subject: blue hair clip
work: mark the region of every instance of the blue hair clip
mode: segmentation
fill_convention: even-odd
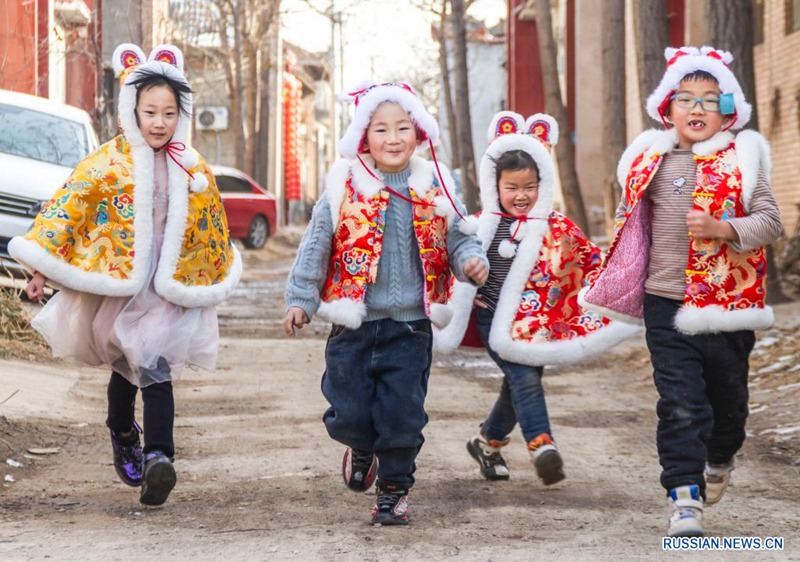
[[[735,107],[733,95],[732,93],[724,93],[719,96],[719,103],[720,113],[723,115],[731,115],[735,113]]]

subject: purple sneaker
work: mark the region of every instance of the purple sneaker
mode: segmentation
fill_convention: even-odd
[[[143,455],[139,437],[142,432],[141,427],[134,421],[131,436],[124,437],[117,434],[114,430],[110,430],[111,439],[113,451],[113,458],[114,466],[118,476],[123,483],[136,488],[142,484],[143,472]]]
[[[148,452],[145,458],[145,465],[143,478],[140,495],[140,502],[145,505],[153,507],[157,507],[163,505],[166,501],[177,481],[177,477],[172,460],[159,450]]]

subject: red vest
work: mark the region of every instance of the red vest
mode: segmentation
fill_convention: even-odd
[[[346,181],[345,192],[339,211],[338,226],[334,234],[333,245],[327,276],[321,296],[324,303],[346,300],[363,304],[368,286],[376,279],[381,252],[386,212],[390,195],[385,189],[371,198],[353,189],[351,176]],[[425,277],[424,288],[424,304],[426,313],[430,315],[431,303],[443,304],[447,301],[451,278],[446,240],[447,228],[446,218],[435,214],[434,198],[444,193],[438,186],[421,196],[413,190],[409,191],[411,199],[418,203],[413,205],[414,229]],[[330,311],[327,315],[331,321],[338,323]]]

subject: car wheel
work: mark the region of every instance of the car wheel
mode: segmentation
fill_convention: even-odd
[[[244,241],[245,247],[252,249],[261,249],[265,244],[268,237],[269,227],[267,219],[262,216],[255,216],[251,222],[249,227],[247,236]]]

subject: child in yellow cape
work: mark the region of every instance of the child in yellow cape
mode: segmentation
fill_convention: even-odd
[[[140,488],[140,502],[146,505],[163,505],[176,482],[173,435],[174,409],[172,382],[187,364],[215,369],[218,344],[217,316],[214,307],[231,293],[241,277],[241,258],[228,237],[227,219],[210,168],[188,144],[192,101],[190,87],[183,73],[183,54],[171,45],[156,46],[148,59],[137,45],[123,44],[114,51],[113,66],[123,76],[119,100],[119,117],[122,133],[85,158],[39,214],[27,234],[11,240],[8,252],[34,274],[25,291],[32,300],[41,300],[46,281],[61,289],[32,321],[35,328],[43,334],[57,357],[70,357],[89,365],[113,369],[108,388],[108,418],[115,468],[122,482]],[[140,442],[141,428],[133,418],[137,390],[142,390],[144,421],[144,450]]]

